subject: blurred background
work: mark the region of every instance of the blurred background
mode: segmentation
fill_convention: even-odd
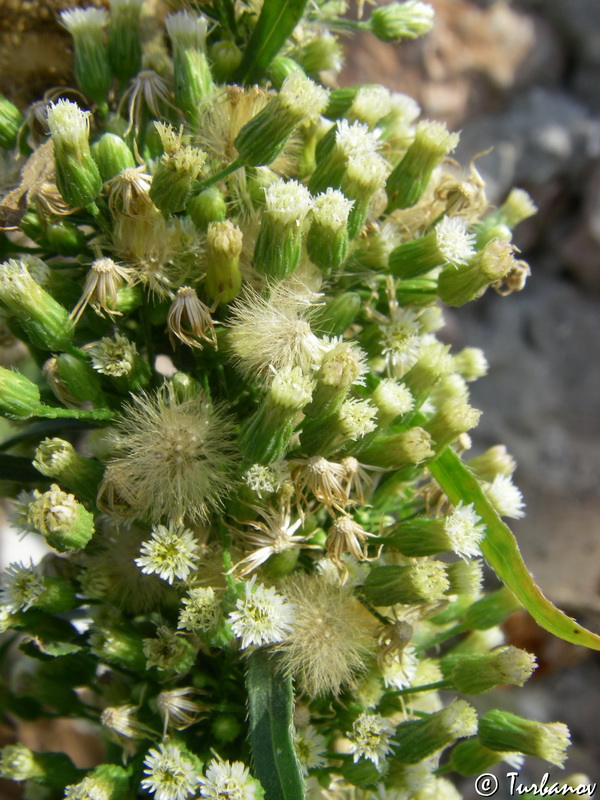
[[[503,298],[490,291],[475,304],[446,312],[448,340],[456,346],[482,346],[490,364],[489,374],[473,386],[473,404],[485,411],[472,439],[476,453],[496,443],[504,443],[520,464],[514,479],[526,498],[527,516],[511,524],[527,563],[547,597],[592,629],[600,631],[600,234],[600,0],[429,0],[436,10],[436,26],[424,40],[389,46],[366,34],[356,36],[347,48],[348,61],[339,81],[343,85],[372,82],[412,95],[422,105],[424,117],[442,120],[463,134],[455,157],[467,168],[472,158],[485,180],[491,202],[500,202],[513,185],[528,190],[540,211],[517,228],[515,239],[533,270],[525,291]],[[536,652],[541,667],[525,689],[485,694],[478,702],[481,708],[498,706],[546,721],[560,719],[570,726],[573,738],[569,771],[581,771],[600,782],[600,659],[597,655],[555,640],[524,616],[515,616],[506,631],[512,642]],[[70,83],[69,37],[55,23],[56,11],[75,3],[57,0],[0,0],[0,86],[21,107],[52,86]],[[546,766],[528,762],[522,778],[539,779]],[[17,556],[6,539],[0,545],[3,563]],[[474,797],[471,780],[463,788],[465,798]]]

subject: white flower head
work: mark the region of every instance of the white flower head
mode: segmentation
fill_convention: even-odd
[[[391,104],[391,95],[389,90],[380,85],[372,85],[360,87],[350,107],[348,115],[365,123],[371,128],[375,126],[377,122],[390,112]]]
[[[47,114],[48,126],[53,139],[57,139],[67,147],[77,149],[83,137],[87,142],[89,131],[91,112],[82,110],[76,103],[60,98],[56,103],[50,103]]]
[[[453,551],[458,555],[466,559],[481,555],[479,544],[485,534],[485,525],[481,523],[481,519],[475,512],[473,503],[466,506],[460,501],[453,511],[445,518],[444,528],[452,544]]]
[[[363,712],[355,721],[351,732],[348,737],[352,743],[355,763],[362,757],[372,761],[379,770],[381,760],[392,750],[392,744],[390,738],[396,728],[389,721],[380,715]]]
[[[272,219],[286,226],[300,226],[313,206],[313,202],[310,193],[306,187],[294,180],[287,180],[279,179],[268,186],[265,190],[265,198],[266,210]]]
[[[347,159],[351,156],[371,155],[377,152],[379,141],[379,135],[377,131],[370,132],[367,125],[359,122],[355,122],[350,124],[347,120],[343,119],[336,122],[336,145]]]
[[[335,232],[340,230],[347,225],[350,212],[355,201],[347,199],[341,191],[328,187],[325,192],[317,195],[314,199],[313,216],[316,222],[323,227],[328,228]]]
[[[485,492],[488,498],[500,516],[506,516],[518,519],[523,517],[525,513],[524,510],[525,505],[521,491],[513,483],[510,476],[499,474],[494,479],[492,483],[485,485]]]
[[[201,779],[192,761],[185,757],[177,746],[173,744],[160,744],[158,749],[150,749],[144,761],[144,774],[148,776],[142,780],[141,787],[154,794],[155,800],[185,800],[189,797],[196,794],[198,784]]]
[[[280,461],[269,465],[254,464],[244,474],[243,479],[247,486],[261,498],[265,494],[270,494],[278,490],[289,476],[289,470],[287,462]]]
[[[89,7],[87,8],[76,8],[64,10],[60,12],[59,19],[60,23],[74,36],[93,32],[100,31],[106,23],[108,18],[108,14],[106,10],[98,8]]]
[[[339,425],[343,433],[351,439],[355,441],[363,437],[376,429],[377,408],[367,400],[362,400],[354,398],[350,398],[343,403],[338,414]]]
[[[201,796],[210,800],[254,800],[259,786],[258,781],[249,775],[249,770],[242,761],[230,762],[219,759],[212,759],[208,765],[205,776],[199,779]]]
[[[245,595],[237,601],[236,606],[237,610],[229,614],[228,620],[236,637],[241,639],[241,648],[245,649],[251,645],[262,645],[280,642],[284,639],[287,632],[291,629],[294,616],[294,606],[277,593],[273,587],[267,588],[262,584],[256,584],[256,575],[245,586]]]
[[[140,550],[141,556],[134,561],[144,574],[157,574],[171,585],[176,577],[185,581],[194,568],[199,557],[198,551],[199,545],[192,532],[181,525],[169,523],[168,527],[159,524],[153,528],[151,539],[143,543]]]
[[[308,770],[323,767],[326,763],[326,759],[323,755],[326,749],[326,739],[317,731],[315,727],[309,724],[304,727],[294,729],[293,736],[294,747],[303,775],[308,776]]]
[[[37,565],[32,562],[27,566],[21,562],[12,562],[5,570],[2,577],[3,582],[1,602],[10,613],[27,610],[36,603],[45,590],[44,580]]]
[[[475,250],[474,245],[476,236],[467,232],[466,225],[463,219],[459,217],[444,216],[435,229],[438,248],[447,262],[453,264],[466,264],[475,254]]]
[[[65,787],[64,800],[109,800],[112,793],[109,787],[104,782],[100,782],[93,776],[86,776],[83,780],[76,784],[72,784]]]
[[[202,16],[197,16],[187,10],[183,10],[168,15],[165,19],[165,23],[169,37],[172,42],[174,47],[191,48],[198,50],[204,50],[208,26],[206,18]]]
[[[393,687],[397,689],[403,689],[411,685],[416,675],[419,662],[413,647],[407,646],[400,652],[395,654],[390,657],[383,658],[381,664],[381,671],[386,688]]]
[[[221,616],[219,600],[212,587],[196,587],[189,590],[188,595],[181,600],[183,607],[179,613],[178,629],[183,629],[193,632],[201,632],[206,633],[212,631],[217,625]]]
[[[98,342],[89,347],[88,351],[92,361],[92,366],[98,373],[114,377],[119,377],[129,375],[134,367],[138,354],[136,344],[117,332],[114,337],[104,337]]]
[[[329,95],[328,90],[306,77],[302,71],[298,70],[293,72],[284,80],[278,95],[278,103],[299,121],[308,118],[312,119],[318,117],[327,107]]]

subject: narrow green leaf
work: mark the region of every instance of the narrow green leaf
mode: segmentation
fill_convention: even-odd
[[[249,702],[250,738],[254,763],[254,773],[264,788],[266,800],[304,800],[304,782],[294,748],[292,734],[293,693],[291,678],[282,676],[275,671],[275,661],[266,651],[258,649],[248,658],[247,686]]]
[[[544,596],[526,567],[513,534],[500,518],[483,491],[477,479],[452,449],[446,448],[439,457],[427,466],[452,503],[457,504],[461,499],[465,504],[473,503],[476,511],[486,525],[487,533],[481,545],[483,555],[500,580],[510,589],[540,626],[566,641],[600,651],[600,637],[585,628],[563,613]]]
[[[262,75],[301,19],[308,0],[264,0],[261,14],[246,48],[237,76],[238,81],[247,85],[257,81]]]

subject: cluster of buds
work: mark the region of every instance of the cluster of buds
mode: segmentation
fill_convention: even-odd
[[[448,160],[459,139],[441,123],[422,120],[415,101],[380,86],[334,87],[343,54],[335,31],[363,28],[386,42],[422,36],[432,26],[433,8],[420,0],[374,5],[365,21],[337,17],[345,3],[239,3],[208,0],[160,19],[145,12],[141,0],[109,0],[109,9],[70,9],[59,16],[73,39],[77,90],[54,91],[53,100],[25,113],[0,96],[0,147],[22,155],[24,185],[39,173],[46,187],[23,195],[22,236],[0,234],[0,304],[5,338],[17,337],[24,345],[0,370],[0,410],[10,430],[1,455],[5,485],[14,496],[13,526],[48,549],[40,563],[14,561],[0,582],[0,627],[26,637],[4,675],[6,713],[31,719],[59,715],[91,721],[108,744],[104,765],[78,770],[67,756],[9,744],[0,755],[0,776],[26,782],[25,797],[120,800],[144,794],[156,800],[238,800],[457,797],[445,772],[474,775],[503,759],[536,756],[561,766],[569,739],[566,727],[492,710],[481,717],[462,696],[445,705],[440,688],[464,695],[523,684],[535,668],[535,657],[505,642],[499,625],[521,605],[509,588],[483,591],[483,558],[518,592],[526,572],[499,516],[522,516],[523,498],[511,479],[516,464],[501,445],[461,462],[481,413],[469,403],[470,385],[488,369],[476,347],[455,352],[437,338],[445,306],[461,306],[493,287],[500,295],[521,289],[530,270],[516,255],[511,229],[535,210],[521,189],[492,210],[479,177]]]

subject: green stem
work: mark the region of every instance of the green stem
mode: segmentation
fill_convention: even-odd
[[[213,175],[196,185],[194,190],[195,194],[198,194],[210,187],[219,181],[224,179],[229,175],[238,169],[244,166],[239,159],[237,159]]]
[[[417,693],[433,691],[435,690],[448,688],[452,685],[444,679],[436,682],[419,686],[413,686],[402,689],[396,690],[390,693],[395,696],[402,696]]]
[[[41,405],[33,416],[37,417],[41,417],[49,419],[66,418],[102,421],[107,421],[112,420],[114,416],[114,412],[108,409],[71,409]]]

